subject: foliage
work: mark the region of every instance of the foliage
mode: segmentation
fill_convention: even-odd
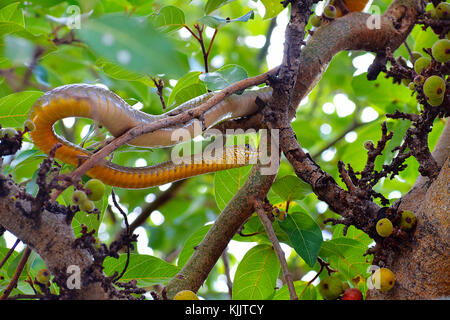
[[[21,127],[33,102],[48,89],[71,83],[101,83],[144,112],[159,114],[209,90],[220,90],[230,83],[258,74],[267,69],[267,60],[255,58],[263,46],[271,18],[283,23],[287,16],[279,1],[187,1],[85,0],[31,2],[8,0],[0,3],[0,122],[3,127]],[[337,160],[350,163],[355,170],[362,170],[366,160],[365,140],[377,141],[380,137],[380,124],[387,119],[383,115],[395,111],[414,112],[419,105],[406,86],[396,84],[380,75],[376,81],[368,81],[365,74],[373,55],[359,52],[342,52],[334,58],[320,82],[301,104],[292,125],[302,145],[322,167],[340,183]],[[124,280],[138,279],[138,285],[151,290],[156,285],[163,285],[180,270],[209,229],[209,222],[213,221],[243,184],[249,173],[250,166],[191,178],[136,231],[139,235],[137,246],[132,254]],[[309,272],[319,270],[318,257],[328,262],[341,278],[353,287],[364,288],[372,256],[364,254],[373,241],[366,234],[351,227],[344,236],[341,226],[324,225],[323,220],[338,217],[312,193],[310,187],[296,177],[288,163],[283,160],[278,176],[267,197],[282,209],[289,208],[286,220],[274,222],[274,229],[288,255],[289,268],[297,270],[295,286],[302,299],[321,299],[315,286],[307,284],[311,277],[302,278]],[[287,288],[281,286],[279,263],[260,222],[255,215],[245,224],[242,234],[236,234],[228,249],[232,274],[234,299],[288,299]],[[99,216],[78,212],[73,221],[74,232],[79,236],[82,224],[88,226],[102,242],[110,243],[122,227],[123,219],[108,197],[112,188],[108,188],[105,197],[96,203]],[[25,142],[17,154],[4,160],[2,170],[24,186],[30,194],[36,195],[36,171],[45,155],[34,147],[26,134]],[[170,185],[143,190],[114,189],[130,222],[151,205]],[[107,137],[103,130],[94,131],[92,121],[82,118],[58,123],[55,127],[56,133],[89,147]],[[414,158],[408,158],[406,169],[393,179],[382,179],[375,188],[392,202],[410,189],[416,178],[418,165]],[[133,166],[160,162],[168,158],[169,150],[155,150],[126,146],[115,152],[114,162],[121,165]],[[228,298],[223,283],[224,263],[219,261],[198,294],[207,299]],[[385,152],[375,165],[379,168],[393,157],[392,148],[399,144],[408,126],[404,121],[387,120],[388,129],[395,133]],[[36,254],[29,262],[12,295],[34,293],[25,280],[29,274],[32,279],[44,263]],[[421,48],[432,43],[433,32],[416,27],[407,40],[411,48]],[[21,255],[15,251],[0,271],[0,290],[4,289],[11,279]],[[210,73],[204,73],[204,62],[201,48],[194,35],[196,23],[206,26],[203,35],[207,49],[211,42],[209,56]],[[123,253],[119,259],[108,258],[104,265],[106,275],[122,271],[127,256]],[[73,15],[68,9],[71,4],[81,9],[80,29],[70,29],[66,24]],[[153,77],[163,79],[165,85],[162,94],[168,109],[162,109]],[[444,124],[438,120],[429,136],[430,148],[434,146]],[[65,191],[57,200],[69,206],[74,188]],[[0,261],[5,256],[11,244],[0,238]],[[408,57],[403,45],[394,55]],[[373,1],[384,10],[387,1]],[[62,172],[73,170],[69,165],[63,165]],[[39,51],[39,59],[33,59]]]

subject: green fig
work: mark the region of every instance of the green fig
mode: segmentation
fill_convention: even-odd
[[[414,64],[414,69],[417,74],[420,74],[422,70],[427,69],[431,61],[431,59],[427,57],[421,57],[417,59]]]
[[[105,192],[105,186],[102,181],[101,181],[97,179],[92,179],[85,183],[84,188],[90,190],[90,193],[88,193],[88,198],[93,201],[96,201],[101,200]]]
[[[433,44],[432,49],[432,54],[435,60],[442,63],[446,63],[446,62],[450,61],[450,40],[446,39],[440,39]]]
[[[423,85],[423,91],[427,98],[433,100],[443,97],[445,93],[446,88],[446,84],[443,78],[440,77],[436,75],[433,75],[426,79]]]
[[[324,299],[329,300],[333,300],[339,297],[342,293],[344,291],[342,281],[335,277],[329,277],[320,281],[318,288],[319,292]]]
[[[375,287],[377,289],[383,292],[386,292],[392,289],[395,284],[396,280],[395,276],[393,272],[387,268],[381,268],[376,270],[372,276],[372,280]]]
[[[324,9],[323,13],[327,18],[332,19],[336,17],[337,13],[336,7],[335,7],[332,5],[327,5]]]
[[[404,210],[406,211],[402,211],[401,215],[400,226],[402,229],[407,230],[411,230],[416,224],[417,220],[415,215],[410,211]]]
[[[436,12],[437,17],[442,20],[450,20],[450,3],[444,2],[442,2],[438,4],[435,10]]]
[[[318,16],[314,14],[314,15],[311,16],[310,21],[310,22],[312,26],[317,28],[318,26],[319,28],[322,23],[322,21],[321,17]]]
[[[29,119],[24,122],[24,128],[28,130],[28,131],[32,131],[35,130],[36,127],[33,121]]]
[[[184,290],[177,292],[173,299],[176,300],[199,300],[198,296],[192,291],[188,290]]]
[[[72,195],[72,200],[74,204],[79,204],[86,200],[87,198],[87,196],[85,192],[81,190],[75,190]]]
[[[86,199],[79,204],[81,210],[87,212],[91,212],[93,211],[95,207],[94,202],[88,199]]]
[[[49,282],[51,274],[50,273],[48,269],[40,269],[37,273],[35,279],[38,282],[42,284],[47,285]]]
[[[392,222],[388,219],[387,218],[383,218],[379,220],[376,225],[376,230],[379,236],[380,235],[382,237],[387,237],[391,235],[393,231],[393,226]]]

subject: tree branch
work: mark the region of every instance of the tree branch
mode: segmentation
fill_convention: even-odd
[[[196,292],[206,279],[209,273],[214,266],[231,239],[240,228],[242,224],[246,222],[253,212],[253,205],[252,199],[265,197],[275,179],[275,175],[262,175],[259,168],[256,164],[252,169],[244,185],[227,205],[218,217],[200,244],[195,250],[189,260],[178,274],[170,281],[165,289],[168,297],[171,298],[178,292],[182,290],[190,290]]]

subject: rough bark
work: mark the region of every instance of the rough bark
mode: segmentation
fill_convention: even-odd
[[[12,233],[29,246],[41,256],[63,292],[66,287],[66,279],[72,274],[68,272],[68,266],[76,266],[80,269],[81,285],[79,289],[67,290],[66,298],[75,299],[107,299],[109,294],[101,287],[99,282],[89,280],[102,275],[97,271],[92,269],[92,257],[87,250],[80,249],[74,247],[75,236],[71,223],[67,224],[65,215],[44,210],[36,217],[29,217],[26,213],[31,211],[31,201],[16,196],[24,192],[16,185],[12,179],[0,173],[0,217],[1,225]]]
[[[417,225],[411,242],[406,243],[397,251],[392,253],[389,267],[396,276],[396,284],[392,290],[384,294],[377,291],[370,290],[367,298],[374,299],[402,300],[407,299],[433,299],[448,298],[450,294],[450,218],[448,213],[450,206],[449,188],[450,174],[450,125],[448,121],[432,154],[441,169],[439,176],[431,184],[429,179],[419,176],[414,186],[405,196],[400,199],[398,204],[400,209],[412,211],[417,216]]]

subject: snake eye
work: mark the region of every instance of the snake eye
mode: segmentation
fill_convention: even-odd
[[[247,149],[251,149],[251,148],[250,144],[245,144],[245,148]]]

